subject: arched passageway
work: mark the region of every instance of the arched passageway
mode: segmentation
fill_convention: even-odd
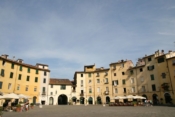
[[[101,97],[98,96],[97,99],[97,104],[102,104]]]
[[[68,99],[66,95],[63,94],[59,96],[58,99],[58,105],[67,105],[68,101]]]
[[[106,104],[109,104],[110,100],[110,97],[108,95],[106,98]]]
[[[172,103],[172,99],[170,94],[169,93],[165,93],[164,95],[165,99],[165,103]]]
[[[80,97],[80,104],[84,104],[84,97]]]
[[[88,102],[89,104],[93,104],[93,98],[91,97],[89,97]]]

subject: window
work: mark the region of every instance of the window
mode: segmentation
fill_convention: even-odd
[[[83,77],[83,74],[81,74],[81,77]]]
[[[111,83],[115,86],[118,85],[118,80],[116,80]]]
[[[134,82],[134,78],[131,78],[131,84],[135,83]]]
[[[144,78],[142,76],[140,79],[141,82],[144,82]]]
[[[97,87],[97,91],[99,94],[100,90],[100,87]]]
[[[28,91],[28,86],[26,86],[25,91]]]
[[[105,72],[105,76],[109,75],[107,74],[109,73]]]
[[[9,83],[8,86],[8,90],[11,89],[11,83]]]
[[[149,56],[148,61],[151,61],[151,57],[150,58]]]
[[[144,69],[140,68],[140,72],[144,71],[142,70]]]
[[[17,88],[17,90],[20,90],[20,85],[18,85]]]
[[[97,83],[100,83],[100,79],[97,79]]]
[[[157,59],[158,61],[158,63],[160,63],[164,62],[164,57],[159,58]]]
[[[122,67],[124,68],[124,63],[122,63],[121,66]]]
[[[3,82],[0,82],[0,89],[2,89]]]
[[[151,80],[154,80],[154,75],[152,74],[151,76],[150,74]]]
[[[96,77],[99,77],[99,73],[98,72]]]
[[[43,83],[46,83],[46,78],[44,78],[43,81]]]
[[[156,91],[156,85],[154,83],[152,86],[152,91]]]
[[[36,68],[36,74],[38,74],[38,70]]]
[[[105,78],[105,83],[108,84],[108,78]]]
[[[114,76],[116,76],[116,73],[114,73]]]
[[[21,67],[20,65],[19,70],[22,71],[22,66]]]
[[[81,80],[81,85],[83,85],[83,80]]]
[[[130,70],[130,74],[132,75],[134,73],[133,70]]]
[[[49,85],[51,86],[52,89],[53,87],[53,85]]]
[[[2,63],[3,67],[5,65],[5,61],[3,59]]]
[[[10,72],[10,78],[13,78],[13,72]]]
[[[35,82],[38,82],[38,77],[35,77]]]
[[[172,60],[172,65],[175,65],[175,60]]]
[[[61,85],[60,89],[63,90],[67,89],[66,88],[66,85]]]
[[[106,91],[108,92],[109,91],[109,87],[106,87]]]
[[[31,80],[30,79],[30,76],[27,76],[26,82],[27,81]]]
[[[125,75],[125,72],[122,72],[122,75]]]
[[[91,73],[89,73],[88,76],[91,77]]]
[[[55,94],[57,94],[57,91],[55,91]]]
[[[113,65],[113,69],[115,70],[116,69],[116,65]]]
[[[92,90],[90,86],[89,91],[89,93],[92,93]]]
[[[156,87],[154,83],[152,86],[152,91],[156,91]]]
[[[123,88],[124,93],[126,93],[126,88]]]
[[[1,76],[4,77],[5,76],[4,71],[4,69],[1,69]]]
[[[115,93],[117,94],[118,93],[118,89],[116,87],[115,89]]]
[[[34,89],[34,92],[38,91],[37,90],[36,86]]]
[[[50,95],[53,95],[53,92],[50,92]]]
[[[45,70],[44,72],[44,76],[47,76],[47,72]]]
[[[44,86],[42,89],[42,94],[45,94],[46,92],[46,88]]]
[[[166,73],[162,73],[161,75],[163,79],[166,78]]]
[[[123,79],[122,82],[123,86],[125,83],[125,79]]]
[[[147,68],[149,71],[154,69],[154,65],[150,66],[147,67]]]
[[[21,80],[21,76],[23,75],[19,74],[18,79],[19,80]]]
[[[81,94],[84,94],[84,92],[85,91],[81,90]]]
[[[132,87],[132,93],[136,92],[135,91],[135,87]]]
[[[30,73],[30,68],[28,68],[28,73]]]
[[[91,80],[89,80],[89,83],[91,83]]]
[[[145,86],[142,86],[142,92],[146,92]]]
[[[14,69],[14,63],[11,64],[11,69]]]

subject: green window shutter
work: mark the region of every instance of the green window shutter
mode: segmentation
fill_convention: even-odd
[[[26,82],[27,81],[31,80],[30,79],[30,76],[27,76]]]
[[[151,76],[151,80],[154,80],[154,75],[149,75]]]
[[[22,67],[21,65],[19,70],[22,71]]]
[[[38,70],[36,70],[36,74],[38,74]]]
[[[13,78],[13,72],[10,73],[10,78]]]
[[[30,68],[28,68],[28,73],[30,73]]]
[[[122,83],[125,84],[125,80],[122,80]]]
[[[2,89],[3,82],[0,82],[0,89]]]
[[[1,69],[1,76],[4,77],[5,76],[4,71],[4,69]]]
[[[114,81],[112,81],[112,85],[114,85]]]
[[[11,69],[14,69],[14,63],[11,64]]]
[[[35,82],[38,82],[38,77],[35,77]]]
[[[19,80],[21,80],[21,74],[19,74],[18,79]]]

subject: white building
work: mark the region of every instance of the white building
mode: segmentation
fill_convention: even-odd
[[[49,105],[65,105],[69,103],[72,98],[72,84],[70,80],[68,79],[52,79],[51,77],[48,90],[48,97]]]
[[[42,71],[40,71],[40,76],[41,74],[40,78],[41,78],[40,82],[40,86],[39,99],[40,104],[44,105],[48,105],[49,104],[48,101],[47,97],[49,97],[47,95],[49,82],[50,80],[50,72]],[[45,69],[49,69],[48,65],[42,64],[37,63],[37,66],[40,68]]]

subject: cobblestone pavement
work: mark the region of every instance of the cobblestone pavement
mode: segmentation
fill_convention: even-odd
[[[35,107],[32,109],[26,112],[4,112],[3,117],[175,117],[175,107],[160,106],[146,107],[139,107],[141,106],[133,107],[125,107],[120,106],[110,107],[108,106],[104,107],[100,105],[90,105],[86,106],[82,105],[76,106],[70,105],[59,106],[61,105],[58,105],[54,106],[43,106],[43,108]]]

